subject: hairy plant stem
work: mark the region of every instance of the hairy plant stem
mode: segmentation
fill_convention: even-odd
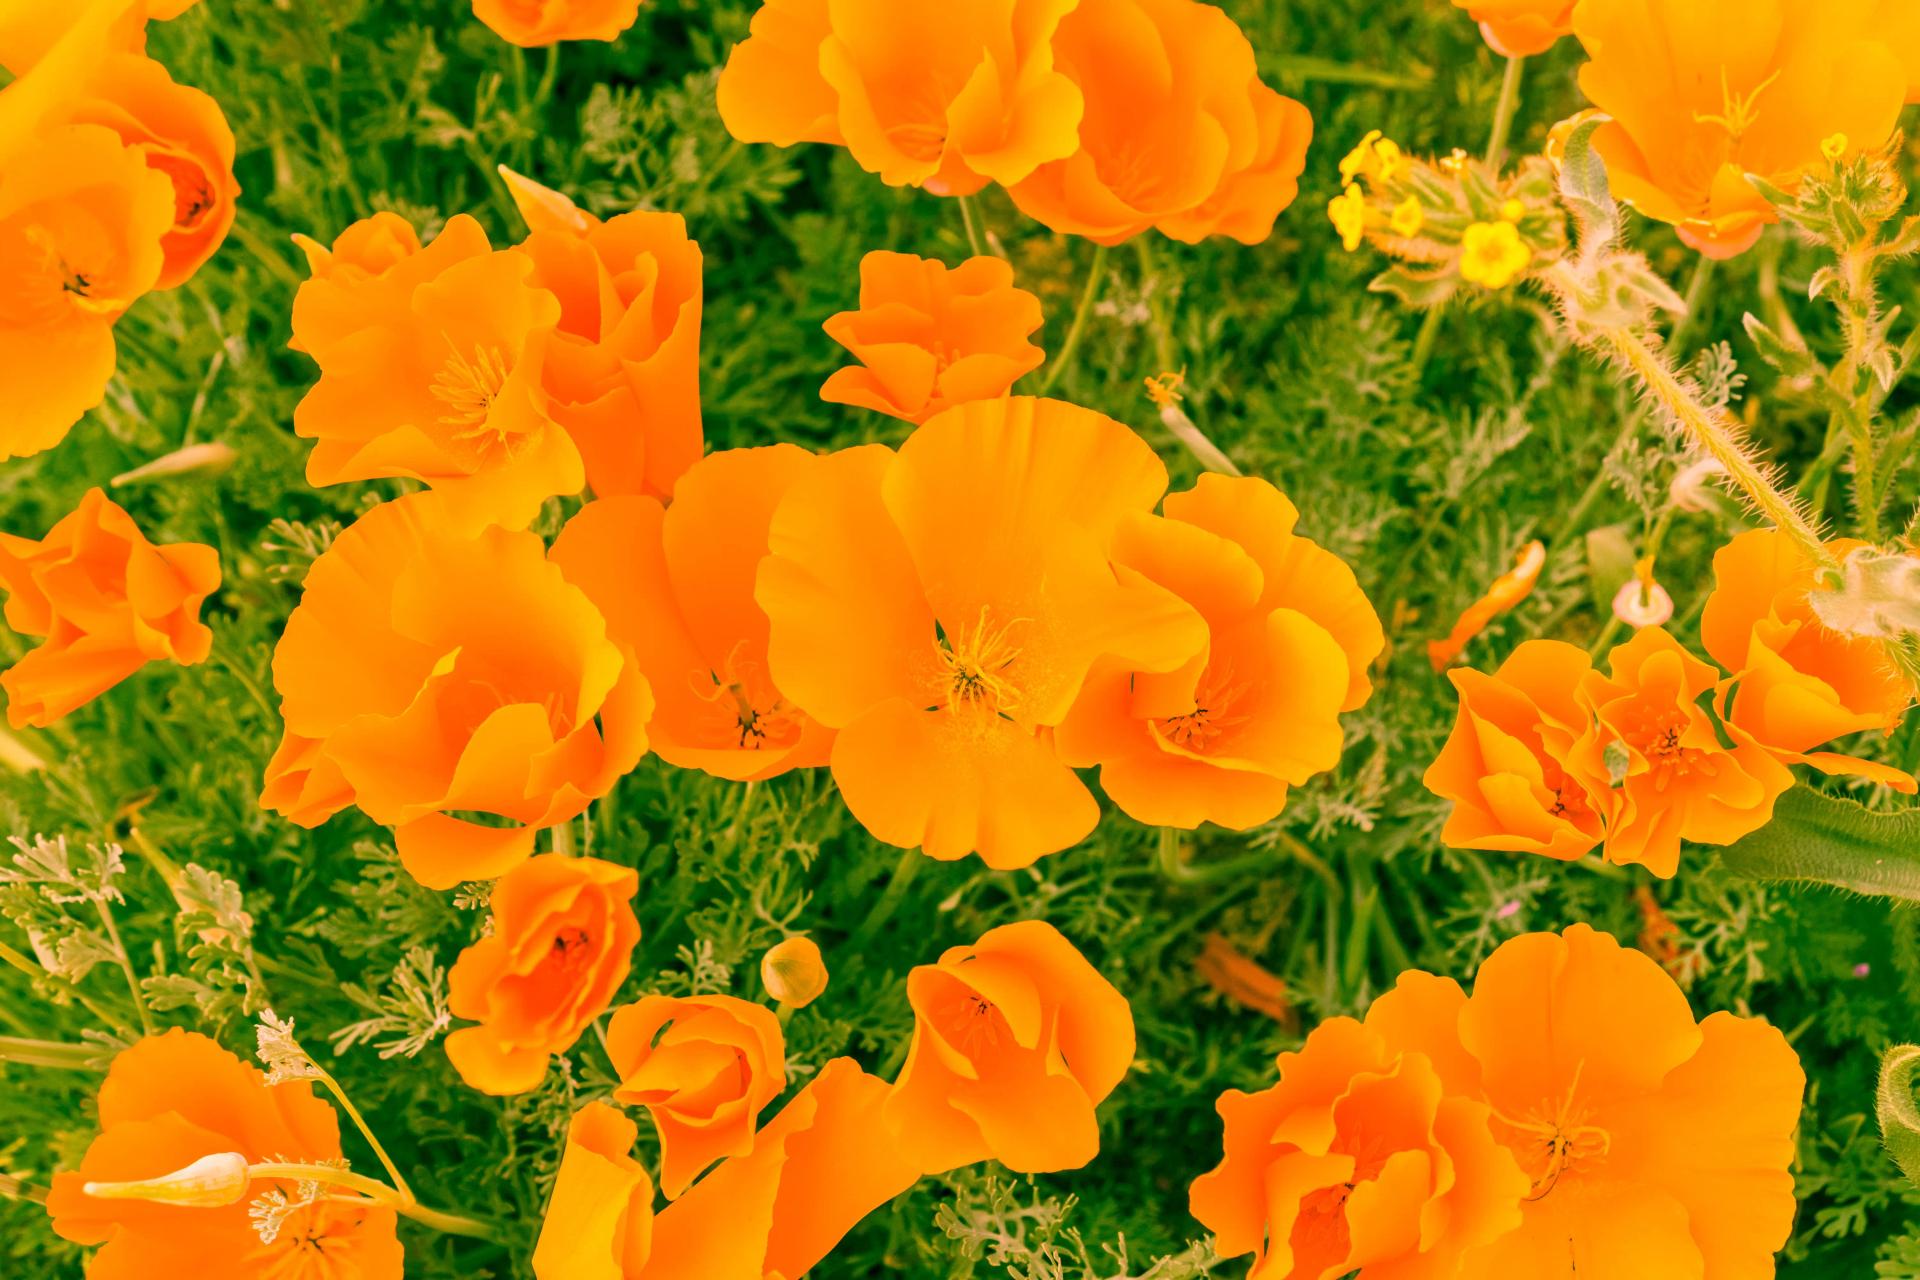
[[[315,1182],[344,1188],[391,1209],[396,1213],[443,1233],[489,1240],[497,1238],[495,1228],[484,1221],[430,1208],[419,1203],[410,1192],[396,1189],[371,1178],[329,1165],[274,1161],[249,1165],[248,1173],[254,1178],[268,1178],[299,1182]]]
[[[1877,257],[1871,241],[1851,246],[1840,255],[1841,275],[1848,295],[1841,303],[1846,339],[1846,355],[1837,376],[1849,395],[1848,403],[1835,409],[1833,417],[1840,427],[1853,458],[1853,493],[1855,509],[1865,540],[1877,543],[1881,537],[1873,423],[1878,403],[1873,376],[1868,367],[1869,352],[1878,329],[1878,299],[1875,275]]]
[[[1071,365],[1088,319],[1104,283],[1108,246],[1101,244],[1096,246],[1093,258],[1082,293],[1062,348],[1052,361],[1040,389],[1043,396],[1051,391]]]

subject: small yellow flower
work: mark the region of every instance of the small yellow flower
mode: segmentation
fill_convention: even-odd
[[[1500,217],[1508,223],[1517,224],[1523,220],[1526,214],[1526,205],[1517,198],[1511,198],[1504,202],[1500,210]]]
[[[1417,198],[1413,196],[1409,196],[1393,210],[1389,222],[1390,228],[1395,235],[1403,239],[1411,238],[1419,233],[1424,225],[1424,212]]]
[[[1402,149],[1390,139],[1381,137],[1374,144],[1374,152],[1378,167],[1373,175],[1380,182],[1390,182],[1409,166]]]
[[[1328,212],[1341,238],[1343,246],[1349,253],[1358,249],[1364,237],[1369,212],[1365,197],[1357,184],[1349,183],[1342,195],[1330,202]]]
[[[1376,129],[1368,132],[1361,141],[1340,163],[1340,172],[1343,183],[1352,183],[1358,176],[1372,176],[1376,160],[1374,145],[1383,135]]]
[[[1822,153],[1830,162],[1837,163],[1844,158],[1850,147],[1850,141],[1845,133],[1835,133],[1824,140],[1821,144]]]
[[[1511,222],[1493,223],[1475,223],[1468,227],[1463,238],[1460,271],[1465,280],[1489,289],[1502,289],[1511,284],[1523,274],[1533,255]]]

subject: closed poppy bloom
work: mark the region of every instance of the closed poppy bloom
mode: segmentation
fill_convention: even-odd
[[[567,197],[502,168],[502,173],[530,232],[518,248],[535,261],[534,282],[554,294],[562,310],[542,370],[550,411],[582,454],[588,484],[596,495],[647,494],[667,500],[677,479],[702,456],[703,442],[699,384],[699,355],[703,300],[703,258],[679,214],[637,211],[603,221],[573,204]]]
[[[766,0],[722,72],[717,96],[722,120],[736,139],[787,146],[806,141],[845,145],[861,167],[891,185],[916,185],[944,195],[969,195],[992,181],[1010,185],[1074,151],[1082,107],[1079,88],[1055,68],[1055,28],[1076,0],[995,0],[991,3],[898,4],[885,0]]]
[[[1506,941],[1481,966],[1470,998],[1451,980],[1412,970],[1371,1006],[1365,1022],[1394,1052],[1426,1054],[1448,1094],[1483,1101],[1491,1109],[1493,1135],[1515,1158],[1529,1183],[1517,1228],[1466,1255],[1459,1280],[1559,1277],[1606,1280],[1682,1277],[1716,1280],[1773,1275],[1773,1254],[1789,1239],[1796,1207],[1791,1166],[1805,1078],[1796,1055],[1781,1032],[1759,1020],[1718,1012],[1697,1023],[1679,986],[1654,960],[1581,923],[1561,933],[1532,933]]]
[[[614,41],[635,23],[643,0],[473,0],[474,16],[505,40],[522,47],[539,47],[570,40]]]
[[[1123,1079],[1134,1057],[1135,1033],[1129,1003],[1055,927],[1037,920],[990,929],[972,946],[950,948],[936,964],[917,966],[908,975],[907,990],[916,1023],[907,1058],[885,1104],[884,1116],[900,1153],[928,1174],[993,1159],[1022,1174],[1082,1168],[1100,1148],[1095,1109]]]
[[[601,498],[581,509],[555,541],[551,558],[599,607],[616,642],[627,648],[654,692],[657,704],[649,731],[652,749],[669,763],[736,780],[762,780],[790,770],[827,764],[833,735],[793,703],[772,681],[767,663],[768,619],[754,599],[755,573],[765,553],[769,523],[781,498],[816,464],[815,456],[791,444],[710,454],[680,479],[670,508],[648,497]]]
[[[813,1270],[863,1217],[909,1189],[921,1175],[888,1135],[881,1114],[888,1086],[846,1057],[831,1060],[757,1135],[749,1152],[727,1160],[657,1216],[648,1266],[628,1280],[799,1280]]]
[[[864,407],[918,424],[955,404],[1004,396],[1019,378],[1041,365],[1045,353],[1028,340],[1043,324],[1037,297],[1015,286],[1012,266],[998,257],[975,256],[950,271],[942,262],[879,250],[862,258],[860,310],[838,313],[825,323],[825,331],[861,362],[833,373],[822,388],[822,400]]]
[[[1083,839],[1098,822],[1098,805],[1049,741],[1095,662],[1109,656],[1142,671],[1174,671],[1201,651],[1206,625],[1194,610],[1165,589],[1111,566],[1106,549],[1127,514],[1150,510],[1166,487],[1166,469],[1140,437],[1105,416],[1061,402],[1018,397],[956,406],[916,430],[898,451],[867,445],[824,458],[792,489],[775,513],[755,596],[770,618],[769,668],[775,684],[816,720],[838,730],[831,761],[834,778],[852,815],[880,840],[949,861],[976,851],[994,868],[1018,868]]]
[[[0,532],[0,591],[6,592],[5,620],[16,633],[45,640],[0,676],[8,701],[8,718],[13,727],[47,726],[135,673],[149,661],[167,660],[190,666],[207,658],[213,633],[197,619],[202,604],[222,580],[216,550],[197,543],[152,544],[125,511],[95,488],[40,541]]]
[[[1459,697],[1458,717],[1443,749],[1422,780],[1430,791],[1454,803],[1441,837],[1448,847],[1537,853],[1563,860],[1578,860],[1598,846],[1605,835],[1606,774],[1590,777],[1573,768],[1574,746],[1591,728],[1594,717],[1577,692],[1593,671],[1586,651],[1563,641],[1525,641],[1491,676],[1472,669],[1453,669],[1448,675]]]
[[[403,1259],[392,1210],[364,1200],[322,1197],[290,1211],[270,1243],[257,1233],[245,1199],[218,1207],[186,1207],[143,1200],[95,1198],[83,1190],[88,1182],[125,1182],[164,1177],[210,1156],[234,1152],[253,1162],[344,1163],[336,1116],[304,1080],[269,1085],[264,1074],[204,1036],[176,1029],[136,1042],[116,1057],[99,1092],[99,1128],[77,1170],[55,1174],[46,1202],[54,1232],[73,1243],[99,1247],[85,1267],[89,1280],[150,1280],[157,1276],[245,1277],[267,1275],[295,1280],[401,1280]],[[300,1192],[291,1182],[258,1177],[252,1184],[262,1193],[276,1189],[298,1202]]]
[[[1293,532],[1299,514],[1287,498],[1264,480],[1208,474],[1192,490],[1167,497],[1164,518],[1136,514],[1121,525],[1111,551],[1114,562],[1192,603],[1210,629],[1206,654],[1178,672],[1156,675],[1109,662],[1098,666],[1055,737],[1062,758],[1079,767],[1100,765],[1102,790],[1125,811],[1143,823],[1192,829],[1205,820],[1239,830],[1269,821],[1281,811],[1289,788],[1336,765],[1343,742],[1339,715],[1363,705],[1372,692],[1366,668],[1384,647],[1384,632],[1351,570],[1335,556]]]
[[[1852,153],[1879,147],[1892,133],[1908,92],[1908,75],[1875,18],[1875,0],[1838,0],[1813,6],[1794,0],[1580,0],[1573,27],[1591,60],[1579,73],[1585,95],[1611,118],[1593,137],[1615,195],[1651,218],[1673,224],[1684,242],[1712,257],[1732,257],[1750,248],[1778,214],[1746,177],[1750,175],[1790,189],[1807,169],[1825,163],[1821,143],[1843,134]]]
[[[786,1088],[784,1040],[777,1017],[765,1007],[727,995],[674,997],[650,995],[617,1011],[608,1025],[607,1050],[622,1081],[614,1093],[615,1100],[645,1107],[653,1118],[661,1139],[661,1189],[670,1200],[678,1197],[714,1161],[751,1151],[760,1112]]]
[[[1817,567],[1792,538],[1771,528],[1743,533],[1714,555],[1715,585],[1701,617],[1702,642],[1715,661],[1733,674],[1729,717],[1785,762],[1809,764],[1827,773],[1863,776],[1910,793],[1917,789],[1914,777],[1904,771],[1817,748],[1848,734],[1870,731],[1890,733],[1900,724],[1915,694],[1889,660],[1882,641],[1833,631],[1822,624],[1809,604]],[[1863,544],[1842,539],[1828,545],[1838,560]]]
[[[1043,166],[1010,191],[1021,210],[1054,230],[1113,245],[1151,228],[1190,244],[1217,233],[1255,244],[1269,236],[1275,219],[1296,197],[1313,125],[1306,107],[1268,88],[1258,79],[1252,47],[1237,25],[1220,8],[1193,0],[1082,0],[1060,23],[1053,45],[1060,68],[1079,88],[1086,101],[1078,151]]]
[[[449,975],[449,1010],[457,1017],[476,1020],[481,1025],[454,1030],[446,1039],[447,1054],[467,1084],[492,1094],[523,1093],[537,1086],[545,1075],[551,1055],[565,1052],[610,1003],[629,972],[631,954],[642,932],[630,904],[638,888],[638,872],[596,859],[555,853],[531,858],[499,879],[491,892],[492,931],[462,952]]]
[[[1192,1183],[1190,1211],[1215,1234],[1215,1251],[1225,1258],[1252,1252],[1251,1280],[1318,1280],[1355,1273],[1368,1276],[1455,1277],[1464,1255],[1518,1227],[1530,1182],[1513,1156],[1492,1137],[1488,1104],[1472,1097],[1449,1096],[1439,1073],[1424,1053],[1390,1049],[1383,1036],[1351,1018],[1332,1018],[1313,1030],[1300,1051],[1278,1055],[1279,1082],[1254,1094],[1229,1089],[1216,1104],[1224,1124],[1224,1158],[1219,1167]]]
[[[594,1101],[577,1111],[570,1122],[565,1147],[531,1261],[536,1280],[626,1280],[639,1275],[651,1254],[654,1184],[631,1152],[639,1128],[616,1108]]]
[[[1692,656],[1664,629],[1649,626],[1611,652],[1608,673],[1590,672],[1582,680],[1578,695],[1594,716],[1570,754],[1571,768],[1585,780],[1606,779],[1611,783],[1601,798],[1606,827],[1605,856],[1610,863],[1642,865],[1664,879],[1676,873],[1681,842],[1726,845],[1764,826],[1771,818],[1776,799],[1794,783],[1791,771],[1737,724],[1716,724],[1698,701],[1718,683],[1718,671]]]
[[[308,481],[318,486],[385,477],[406,477],[427,483],[463,524],[525,525],[549,496],[576,493],[586,484],[581,452],[551,415],[549,394],[543,384],[547,351],[561,316],[560,303],[535,277],[535,260],[516,250],[493,251],[477,221],[459,214],[426,249],[405,254],[388,218],[373,227],[350,228],[314,265],[314,274],[297,292],[293,310],[293,344],[319,364],[321,378],[294,409],[295,432],[317,441],[307,464]]]
[[[262,804],[309,828],[352,805],[392,829],[403,866],[425,886],[442,889],[503,875],[532,853],[537,831],[575,818],[634,766],[646,750],[645,726],[653,703],[644,677],[628,662],[592,603],[551,564],[535,534],[492,527],[476,533],[450,527],[446,510],[423,493],[378,506],[338,536],[310,568],[301,602],[290,617],[272,662],[285,725],[283,740],[267,768]]]
[[[783,1007],[797,1010],[810,1004],[826,991],[829,977],[820,946],[804,935],[789,937],[768,950],[763,956],[760,971],[763,985],[771,997]]]
[[[1573,11],[1578,0],[1453,0],[1455,7],[1466,10],[1477,23],[1488,45],[1504,57],[1524,57],[1545,53],[1562,37],[1571,33]]]

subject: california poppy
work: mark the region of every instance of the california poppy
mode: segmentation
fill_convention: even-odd
[[[1908,103],[1920,102],[1920,9],[1904,0],[1879,0],[1872,25],[1904,64],[1908,80]]]
[[[1135,574],[1115,571],[1106,551],[1128,514],[1149,511],[1166,486],[1165,468],[1139,436],[1102,415],[1060,402],[1017,398],[956,406],[916,430],[898,451],[868,445],[825,458],[794,486],[775,513],[755,596],[770,618],[769,668],[775,685],[816,720],[838,731],[830,763],[853,816],[881,840],[950,861],[977,850],[991,867],[1019,867],[1082,839],[1098,821],[1098,805],[1048,741],[1097,660],[1110,656],[1139,671],[1175,671],[1205,644],[1205,624],[1191,606]]]
[[[454,527],[432,494],[417,494],[377,507],[339,535],[309,570],[301,603],[289,619],[272,663],[285,721],[284,739],[267,767],[263,805],[309,827],[352,805],[393,829],[402,863],[419,882],[438,889],[505,874],[532,852],[537,831],[574,818],[644,755],[652,695],[584,593],[567,582],[535,534],[492,527],[477,533]]]
[[[474,16],[505,40],[523,47],[539,47],[570,40],[614,41],[635,23],[643,0],[473,0]]]
[[[199,608],[221,582],[218,554],[212,547],[194,543],[152,544],[125,511],[95,488],[40,541],[0,531],[0,591],[6,592],[6,623],[21,635],[45,637],[41,644],[0,675],[0,685],[7,693],[9,722],[15,727],[49,725],[157,659],[193,666],[211,653],[212,631],[198,620]]]
[[[1041,365],[1045,353],[1028,340],[1043,324],[1037,297],[1015,286],[1013,268],[999,257],[976,256],[951,269],[937,260],[877,250],[862,258],[859,310],[836,314],[825,323],[826,332],[861,362],[831,374],[820,393],[825,401],[864,407],[918,424],[955,404],[1005,395],[1019,378]]]
[[[624,1280],[639,1276],[651,1255],[654,1183],[630,1151],[639,1133],[636,1125],[615,1107],[593,1101],[576,1111],[569,1124],[567,1139],[531,1261],[536,1280]]]
[[[521,863],[496,882],[490,896],[492,930],[463,951],[450,972],[448,1007],[455,1017],[477,1020],[480,1025],[452,1031],[445,1042],[448,1055],[466,1083],[491,1094],[509,1094],[530,1091],[545,1076],[551,1055],[567,1051],[595,1018],[605,1011],[626,976],[641,931],[630,904],[639,884],[636,871],[593,858],[548,854]]]
[[[1489,46],[1504,57],[1523,57],[1545,53],[1561,38],[1572,31],[1571,19],[1577,0],[1452,0],[1456,7],[1467,10],[1480,29]]]
[[[810,1004],[826,991],[829,976],[820,947],[809,937],[797,935],[785,939],[768,950],[762,958],[760,970],[763,985],[771,997],[784,1008],[797,1010]]]
[[[263,1074],[204,1036],[176,1029],[141,1040],[115,1057],[99,1093],[99,1131],[76,1170],[55,1174],[46,1204],[54,1232],[75,1243],[99,1247],[85,1267],[89,1280],[149,1280],[156,1276],[278,1276],[348,1280],[401,1280],[402,1255],[392,1210],[364,1200],[320,1197],[291,1210],[270,1243],[257,1233],[245,1201],[214,1207],[183,1207],[140,1200],[95,1198],[82,1189],[88,1182],[121,1182],[163,1177],[216,1153],[236,1153],[253,1161],[344,1163],[336,1115],[303,1080],[270,1085]],[[294,1184],[256,1178],[262,1194],[273,1188],[295,1197]]]

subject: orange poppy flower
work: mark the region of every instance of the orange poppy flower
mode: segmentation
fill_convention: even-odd
[[[98,1249],[85,1267],[89,1280],[150,1280],[157,1276],[235,1277],[267,1275],[301,1280],[401,1280],[402,1255],[392,1210],[360,1200],[317,1199],[291,1211],[271,1243],[257,1235],[246,1201],[218,1207],[184,1207],[142,1200],[94,1198],[84,1192],[85,1183],[133,1181],[166,1176],[212,1154],[237,1153],[252,1161],[343,1162],[336,1115],[303,1080],[270,1085],[263,1074],[204,1036],[176,1029],[140,1041],[116,1057],[98,1094],[99,1131],[76,1171],[56,1173],[45,1205],[61,1238]],[[256,1179],[259,1190],[279,1189],[298,1202],[297,1187],[278,1180]]]
[[[1039,920],[990,929],[972,946],[950,948],[936,964],[916,966],[908,975],[907,991],[916,1019],[907,1059],[884,1105],[884,1117],[900,1155],[928,1174],[992,1159],[1021,1174],[1079,1168],[1094,1158],[1100,1145],[1095,1109],[1123,1079],[1134,1057],[1135,1033],[1129,1003],[1056,928]]]
[[[525,861],[497,881],[491,895],[492,931],[462,952],[449,975],[449,1008],[456,1017],[477,1020],[481,1025],[453,1031],[446,1039],[447,1054],[467,1084],[491,1094],[515,1094],[534,1089],[545,1075],[552,1055],[566,1052],[597,1016],[606,1010],[627,974],[641,931],[630,904],[638,888],[638,872],[593,858],[548,854]]]
[[[1081,114],[1081,93],[1054,68],[1054,29],[1076,0],[1009,0],[993,5],[901,5],[888,0],[767,0],[753,19],[749,38],[734,48],[719,81],[721,118],[736,139],[787,146],[806,141],[845,145],[859,165],[891,185],[915,185],[943,195],[970,195],[992,181],[1010,184],[1024,179],[1039,165],[1073,153]]]
[[[8,700],[8,720],[14,727],[47,726],[135,673],[149,661],[168,660],[191,666],[205,659],[211,650],[212,631],[197,620],[201,605],[222,581],[216,550],[195,543],[152,544],[125,511],[95,488],[40,541],[0,532],[0,591],[6,592],[5,620],[20,635],[45,637],[44,642],[0,675]]]
[[[651,995],[616,1012],[608,1027],[607,1049],[622,1082],[613,1094],[617,1101],[644,1106],[652,1116],[662,1144],[660,1187],[669,1200],[679,1197],[708,1166],[720,1159],[752,1150],[759,1113],[784,1090],[786,1081],[784,1040],[777,1017],[765,1007],[726,995],[674,997]]]
[[[547,351],[562,315],[559,301],[535,279],[535,261],[517,250],[490,251],[485,233],[472,218],[459,214],[427,248],[410,253],[388,217],[347,231],[328,252],[309,253],[314,275],[297,292],[293,312],[294,345],[320,365],[321,378],[294,409],[295,432],[317,441],[307,466],[308,481],[318,486],[383,477],[406,477],[426,482],[462,524],[526,525],[548,496],[578,492],[586,483],[581,452],[553,419],[543,379]]]
[[[1269,821],[1282,810],[1289,787],[1336,765],[1343,742],[1339,715],[1363,705],[1372,692],[1366,668],[1385,645],[1380,623],[1350,569],[1335,556],[1293,532],[1299,513],[1283,495],[1262,479],[1205,475],[1192,490],[1167,497],[1164,518],[1135,514],[1120,526],[1112,551],[1114,563],[1192,603],[1210,628],[1207,652],[1179,671],[1158,676],[1109,661],[1097,667],[1055,737],[1061,757],[1078,768],[1099,764],[1103,791],[1141,823],[1191,829],[1206,821],[1241,830]]]
[[[605,622],[581,590],[567,583],[534,534],[492,527],[476,534],[453,528],[433,495],[418,494],[375,508],[338,536],[310,568],[302,601],[289,619],[272,663],[286,729],[267,770],[262,804],[309,828],[352,805],[393,829],[401,862],[420,883],[436,889],[501,876],[531,854],[538,830],[575,818],[642,758],[652,701],[645,679],[607,636]]]
[[[472,0],[475,17],[505,40],[520,47],[540,47],[568,40],[614,41],[635,23],[643,0]]]
[[[1484,39],[1494,51],[1505,57],[1523,57],[1546,53],[1560,38],[1572,32],[1572,14],[1578,0],[1453,0],[1455,7],[1466,10],[1479,25]]]
[[[1152,227],[1189,244],[1219,233],[1250,244],[1262,241],[1297,194],[1313,122],[1305,106],[1270,89],[1258,79],[1252,47],[1237,25],[1220,8],[1193,0],[1083,0],[1061,20],[1053,44],[1060,69],[1078,86],[1086,104],[1078,150],[1010,188],[1017,206],[1048,227],[1106,244],[1118,243]]]
[[[1042,325],[1041,306],[1035,295],[1014,286],[1013,267],[998,257],[976,256],[950,270],[940,261],[878,250],[862,258],[860,310],[838,313],[825,323],[825,331],[861,362],[833,373],[821,389],[822,400],[864,407],[918,424],[955,404],[999,397],[1044,361],[1044,352],[1028,340]]]
[[[864,1216],[912,1187],[920,1171],[895,1148],[880,1115],[888,1086],[847,1058],[832,1059],[759,1133],[749,1153],[728,1159],[656,1218],[650,1262],[633,1280],[779,1280],[799,1280],[814,1269]]]
[[[1578,860],[1602,843],[1606,808],[1606,774],[1590,777],[1571,766],[1574,744],[1591,728],[1592,714],[1577,693],[1593,671],[1586,651],[1561,641],[1525,641],[1492,676],[1467,668],[1448,672],[1460,700],[1457,720],[1442,751],[1422,780],[1429,790],[1455,804],[1441,836],[1448,847],[1538,853],[1561,860]]]
[[[1676,874],[1681,841],[1725,845],[1764,826],[1771,818],[1776,799],[1794,783],[1791,771],[1735,723],[1716,724],[1698,702],[1719,680],[1716,670],[1692,656],[1664,629],[1649,626],[1610,653],[1610,674],[1592,671],[1582,678],[1579,695],[1595,717],[1570,752],[1571,770],[1586,780],[1607,779],[1611,782],[1602,799],[1606,829],[1605,856],[1610,863],[1643,865],[1662,879]]]
[[[1249,957],[1222,934],[1210,933],[1204,939],[1202,952],[1195,962],[1196,973],[1220,996],[1240,1006],[1263,1014],[1291,1030],[1297,1029],[1299,1017],[1284,980]]]
[[[1920,9],[1904,0],[1880,0],[1869,28],[1880,34],[1905,67],[1908,81],[1908,103],[1920,103]]]
[[[560,318],[547,353],[542,376],[551,414],[571,437],[583,457],[587,482],[598,496],[646,493],[666,501],[679,477],[701,457],[703,444],[699,381],[703,257],[679,214],[635,211],[604,222],[557,193],[503,168],[502,174],[530,231],[518,248],[535,261],[534,283],[552,292],[560,302]]]
[[[1656,962],[1583,924],[1557,934],[1536,932],[1507,941],[1482,964],[1470,999],[1450,980],[1410,971],[1367,1012],[1366,1027],[1382,1036],[1391,1052],[1426,1054],[1449,1094],[1485,1101],[1492,1110],[1492,1134],[1515,1156],[1529,1183],[1518,1228],[1466,1256],[1459,1280],[1576,1276],[1581,1280],[1645,1280],[1649,1277],[1759,1277],[1773,1274],[1772,1254],[1788,1240],[1796,1208],[1790,1169],[1805,1079],[1796,1055],[1779,1031],[1756,1019],[1716,1012],[1697,1024],[1683,993]]]
[[[651,1253],[654,1187],[644,1168],[630,1153],[638,1134],[637,1126],[615,1108],[596,1101],[579,1109],[570,1121],[566,1143],[531,1261],[536,1280],[622,1280],[639,1276]]]
[[[1579,73],[1585,95],[1611,118],[1593,138],[1615,195],[1651,218],[1674,224],[1683,241],[1711,257],[1732,257],[1751,247],[1778,213],[1746,179],[1749,173],[1791,189],[1808,168],[1823,163],[1822,142],[1843,134],[1853,154],[1878,147],[1891,135],[1908,93],[1908,75],[1873,19],[1871,0],[1812,5],[1782,0],[1582,0],[1574,14],[1574,30],[1591,59]]]
[[[1917,788],[1913,776],[1895,768],[1814,749],[1845,735],[1866,731],[1891,732],[1901,721],[1915,694],[1888,660],[1882,642],[1832,631],[1822,625],[1807,601],[1815,582],[1815,566],[1793,539],[1771,528],[1743,533],[1714,555],[1715,586],[1701,618],[1701,638],[1710,656],[1733,675],[1728,717],[1787,763],[1807,763],[1825,772],[1863,776],[1912,794]],[[1838,559],[1864,544],[1842,539],[1829,545]]]
[[[767,545],[767,529],[779,500],[816,464],[815,456],[791,444],[722,451],[702,460],[679,481],[671,508],[645,497],[602,498],[577,513],[556,540],[550,558],[601,608],[614,641],[628,648],[658,700],[649,732],[653,750],[670,763],[730,779],[757,780],[827,763],[833,735],[792,703],[769,679],[767,660],[768,619],[753,599],[755,575]]]
[[[870,445],[825,458],[791,490],[775,514],[755,596],[771,620],[768,665],[776,685],[818,721],[839,730],[830,763],[850,812],[878,839],[949,861],[977,850],[992,868],[1017,868],[1083,839],[1099,819],[1094,797],[1052,749],[1048,731],[1064,718],[1094,662],[1109,655],[1142,671],[1174,671],[1205,644],[1205,624],[1189,605],[1136,575],[1115,573],[1105,550],[1126,515],[1150,509],[1165,488],[1165,469],[1145,442],[1115,421],[1063,402],[1017,398],[959,405],[918,428],[897,452]]]
[[[1356,1272],[1371,1276],[1446,1277],[1458,1275],[1462,1256],[1518,1227],[1529,1179],[1489,1131],[1490,1108],[1475,1098],[1448,1096],[1434,1064],[1422,1052],[1390,1050],[1383,1036],[1351,1018],[1332,1018],[1310,1033],[1301,1051],[1278,1055],[1279,1082],[1254,1094],[1229,1089],[1217,1102],[1225,1130],[1223,1163],[1191,1184],[1192,1215],[1215,1233],[1215,1251],[1224,1257],[1253,1253],[1253,1280],[1317,1280]]]

